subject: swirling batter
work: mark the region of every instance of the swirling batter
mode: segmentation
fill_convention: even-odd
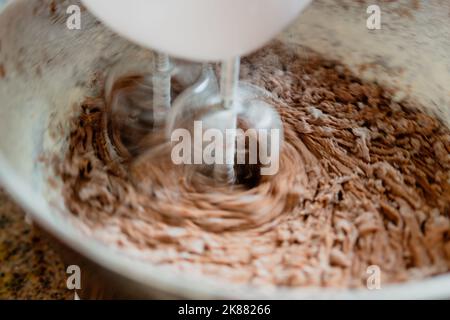
[[[133,248],[148,253],[145,258],[156,264],[174,266],[184,271],[195,272],[229,281],[261,285],[358,287],[365,285],[367,266],[377,265],[382,269],[383,283],[410,280],[447,272],[450,267],[450,155],[450,132],[436,119],[419,111],[409,103],[392,101],[390,92],[373,83],[364,83],[338,62],[327,61],[310,52],[307,59],[299,59],[292,48],[274,44],[243,60],[241,74],[244,79],[265,88],[278,96],[282,102],[278,109],[284,123],[285,142],[282,150],[279,174],[261,177],[255,185],[237,184],[231,188],[215,186],[206,178],[187,179],[180,168],[163,156],[157,161],[146,161],[145,153],[135,157],[128,155],[119,142],[108,138],[108,100],[103,97],[86,99],[70,137],[70,147],[64,159],[58,163],[58,170],[64,182],[64,196],[67,207],[92,235],[127,250]],[[128,79],[121,79],[122,86]]]

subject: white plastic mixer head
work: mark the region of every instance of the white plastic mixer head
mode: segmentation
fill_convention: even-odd
[[[86,7],[112,29],[123,36],[144,46],[182,58],[200,61],[217,61],[247,54],[263,45],[275,36],[292,21],[311,0],[83,0]]]

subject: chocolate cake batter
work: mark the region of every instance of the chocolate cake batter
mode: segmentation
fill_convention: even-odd
[[[450,132],[435,118],[419,111],[412,104],[392,101],[392,93],[373,83],[364,83],[339,63],[325,60],[310,51],[307,59],[298,59],[294,50],[276,43],[243,60],[241,70],[242,79],[265,88],[279,97],[281,102],[277,107],[284,123],[285,142],[282,150],[279,173],[274,176],[262,176],[252,185],[243,183],[228,187],[215,186],[206,178],[188,178],[164,156],[156,161],[146,159],[146,153],[132,156],[108,132],[108,97],[88,98],[81,108],[81,114],[75,122],[68,152],[57,167],[64,182],[64,194],[66,205],[89,234],[128,251],[137,248],[144,258],[158,265],[171,265],[183,271],[196,272],[226,281],[259,285],[356,287],[365,286],[368,266],[377,265],[381,268],[382,284],[421,278],[447,272],[450,267]]]

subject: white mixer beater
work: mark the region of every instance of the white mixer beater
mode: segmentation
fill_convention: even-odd
[[[116,32],[137,43],[157,51],[153,79],[153,107],[159,110],[167,110],[166,120],[168,132],[183,126],[190,128],[194,121],[202,121],[203,129],[212,128],[220,130],[236,129],[239,122],[244,122],[250,128],[270,130],[275,129],[282,130],[282,124],[279,116],[266,98],[271,95],[263,89],[239,81],[240,56],[250,53],[263,45],[275,36],[304,9],[311,0],[126,0],[83,0],[86,7]],[[180,94],[170,107],[170,64],[168,55],[194,61],[210,62],[221,61],[220,88],[210,66],[204,64],[203,75],[197,83]],[[235,168],[236,146],[236,137],[228,140],[224,148],[225,161],[213,165],[212,176],[219,182],[232,183],[236,180]],[[268,141],[264,143],[279,143],[282,139],[282,133],[279,141]]]

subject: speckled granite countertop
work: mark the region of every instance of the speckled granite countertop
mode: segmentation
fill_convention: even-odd
[[[24,213],[10,198],[0,187],[0,299],[73,299],[73,295],[70,291],[66,289],[66,275],[64,266],[60,258],[50,246],[45,237],[40,234],[39,230],[31,225],[25,222]]]

